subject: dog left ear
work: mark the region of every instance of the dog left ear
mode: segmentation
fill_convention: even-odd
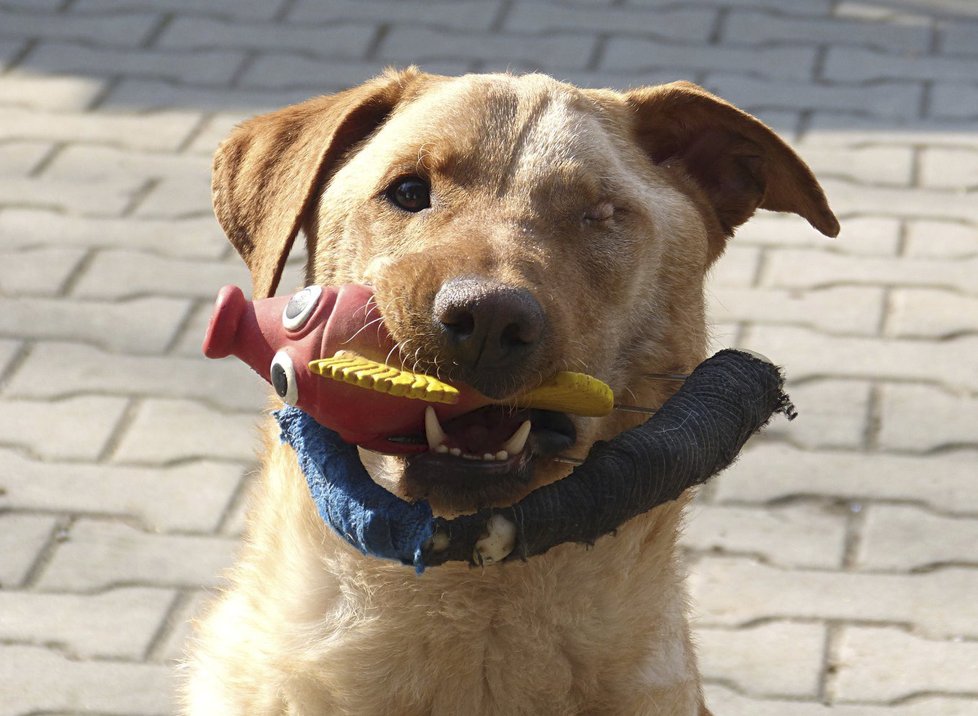
[[[401,72],[390,72],[357,87],[333,95],[320,97],[248,120],[234,130],[216,152],[213,165],[212,198],[216,215],[224,231],[252,272],[254,298],[263,298],[274,294],[295,237],[318,188],[337,168],[346,152],[376,129],[398,105],[428,77],[414,67]]]
[[[655,163],[664,166],[680,166],[698,185],[712,204],[724,234],[729,236],[759,208],[798,214],[823,234],[833,237],[839,233],[839,223],[829,206],[823,191],[809,168],[772,130],[754,117],[692,83],[676,82],[663,85],[638,89],[625,93],[625,100],[634,113],[634,131],[640,144]]]

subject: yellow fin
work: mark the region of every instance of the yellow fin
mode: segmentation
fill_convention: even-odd
[[[414,373],[344,351],[332,357],[312,361],[307,365],[311,371],[321,376],[363,388],[394,396],[418,399],[428,402],[454,404],[459,400],[459,391],[454,387],[430,376]]]
[[[595,377],[580,373],[570,372],[559,372],[537,387],[517,397],[516,402],[520,407],[550,410],[589,417],[601,417],[609,414],[614,409],[614,394],[609,386]]]

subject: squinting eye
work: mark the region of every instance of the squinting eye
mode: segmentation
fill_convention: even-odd
[[[418,177],[410,177],[397,180],[388,189],[386,195],[389,200],[405,211],[417,212],[430,207],[430,187],[428,183]]]
[[[295,406],[298,401],[298,389],[295,371],[291,358],[284,350],[280,350],[273,358],[270,367],[270,381],[276,393],[283,401],[289,405]]]
[[[322,287],[313,285],[302,289],[293,295],[283,311],[282,320],[283,326],[288,330],[297,330],[303,326],[315,309],[322,294]]]
[[[605,201],[598,204],[585,212],[584,219],[588,221],[605,221],[612,218],[615,213],[615,207],[610,201]]]

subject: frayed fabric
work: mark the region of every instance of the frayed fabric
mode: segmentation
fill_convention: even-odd
[[[538,489],[513,506],[485,510],[453,519],[434,518],[427,502],[406,503],[372,481],[361,462],[356,449],[297,409],[288,407],[276,412],[284,440],[295,449],[321,517],[347,542],[365,554],[411,565],[420,573],[427,567],[454,560],[475,563],[475,544],[487,534],[489,518],[501,514],[516,526],[516,544],[507,559],[526,559],[566,542],[592,544],[630,519],[677,498],[689,488],[703,483],[732,463],[750,436],[762,428],[777,411],[794,418],[794,409],[783,390],[783,376],[776,366],[742,351],[724,350],[697,366],[677,392],[648,421],[606,442],[595,443],[586,460],[566,478]]]

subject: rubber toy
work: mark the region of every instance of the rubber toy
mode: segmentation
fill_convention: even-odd
[[[442,422],[495,402],[468,386],[451,384],[389,363],[398,351],[386,328],[369,287],[357,283],[338,286],[308,286],[293,295],[248,301],[237,286],[226,286],[219,292],[202,347],[207,358],[239,357],[269,383],[286,404],[300,408],[320,424],[336,432],[346,442],[389,454],[413,454],[429,449],[423,440],[405,439],[423,433],[425,407],[431,404]],[[564,371],[509,402],[518,407],[554,410],[586,416],[604,416],[614,408],[612,390],[595,377]]]

